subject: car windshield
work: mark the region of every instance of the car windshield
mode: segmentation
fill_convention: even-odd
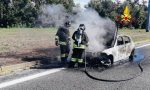
[[[105,46],[106,48],[110,48],[114,46],[114,39],[112,39],[108,41],[105,43]]]
[[[105,48],[110,48],[114,46],[115,38],[115,34],[113,33],[109,33],[111,32],[107,33],[105,37],[104,37],[105,39],[105,43],[104,44]]]

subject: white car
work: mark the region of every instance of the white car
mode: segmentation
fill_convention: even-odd
[[[114,41],[112,46],[108,48],[101,52],[97,53],[96,54],[96,55],[92,53],[92,56],[88,54],[87,55],[87,59],[89,63],[90,64],[95,66],[99,65],[110,66],[114,64],[114,63],[118,61],[123,60],[130,59],[128,60],[132,61],[134,54],[135,45],[134,44],[131,38],[132,37],[130,37],[126,35],[118,35],[115,41]]]

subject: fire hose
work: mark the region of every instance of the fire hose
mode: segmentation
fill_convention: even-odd
[[[95,77],[90,74],[89,73],[87,69],[87,65],[85,64],[87,64],[86,55],[86,49],[84,52],[85,66],[84,73],[90,78],[98,81],[109,82],[117,82],[128,81],[133,79],[136,78],[142,74],[143,70],[142,65],[141,67],[141,62],[142,61],[138,62],[138,66],[140,70],[140,73],[135,75],[135,76],[125,79],[115,80],[104,79]]]

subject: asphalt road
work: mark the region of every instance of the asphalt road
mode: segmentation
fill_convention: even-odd
[[[150,46],[149,46],[142,48],[138,49],[139,52],[145,56],[145,58],[142,62],[142,67],[144,68],[144,72],[138,77],[129,81],[121,82],[106,82],[98,81],[91,79],[85,75],[86,74],[82,72],[82,69],[76,70],[78,69],[67,69],[51,74],[41,77],[31,80],[21,83],[6,87],[1,89],[2,90],[149,90],[150,88]],[[114,79],[116,80],[129,78],[137,74],[139,74],[140,71],[136,63],[127,63],[120,65],[116,66],[113,68],[106,70],[102,72],[95,71],[93,70],[89,70],[89,73],[99,78],[108,79]],[[9,76],[5,77],[1,77],[0,80],[5,80],[9,81],[9,79],[18,78],[22,76],[29,75],[33,73],[39,73],[47,70],[43,69],[37,69],[39,70],[35,70],[25,71],[20,74],[11,75],[11,76],[12,77],[8,79]]]

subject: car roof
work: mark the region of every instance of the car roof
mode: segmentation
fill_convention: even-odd
[[[130,36],[126,35],[118,35],[118,37],[121,36],[125,36],[131,38]]]

